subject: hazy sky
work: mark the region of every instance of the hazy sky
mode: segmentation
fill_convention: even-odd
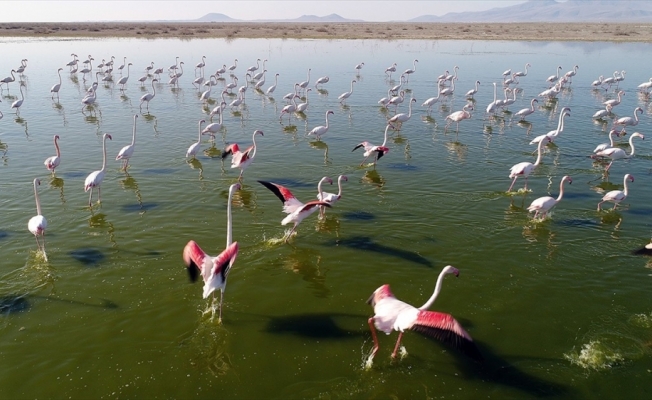
[[[2,11],[0,15],[0,22],[64,22],[87,21],[142,20],[165,20],[196,19],[208,13],[223,13],[233,18],[246,20],[259,19],[291,19],[306,14],[322,16],[334,13],[346,18],[376,21],[406,20],[422,15],[443,15],[450,12],[479,11],[522,3],[526,0],[436,0],[406,1],[402,0],[386,1],[367,0],[347,1],[326,0],[316,1],[305,0],[287,1],[270,0],[248,1],[181,1],[177,0],[139,1],[26,1],[2,1]]]

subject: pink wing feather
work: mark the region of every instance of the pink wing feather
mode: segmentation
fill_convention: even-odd
[[[483,358],[469,334],[463,328],[450,314],[430,311],[419,311],[416,320],[410,329],[432,337],[460,351],[464,354],[480,362]]]

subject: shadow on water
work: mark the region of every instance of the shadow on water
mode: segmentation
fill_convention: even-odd
[[[305,313],[307,314],[284,315],[280,316],[270,317],[265,330],[270,333],[281,334],[292,334],[304,337],[318,339],[330,339],[355,338],[363,336],[367,334],[368,330],[361,331],[348,329],[342,327],[337,323],[344,318],[351,318],[359,326],[359,321],[363,321],[369,317],[364,315],[332,313]]]
[[[83,264],[87,267],[96,267],[100,265],[106,258],[105,252],[98,249],[92,248],[79,248],[81,249],[74,250],[69,253],[71,257]]]
[[[143,174],[148,175],[165,175],[172,174],[177,171],[171,168],[152,168],[150,169],[146,169],[142,171]]]
[[[152,203],[144,202],[146,203],[138,204],[129,204],[121,206],[122,211],[127,212],[135,212],[148,211],[158,207],[160,205],[157,203]]]
[[[6,231],[4,231],[0,230],[0,240],[3,240],[9,237],[9,233]]]
[[[276,178],[271,180],[271,182],[290,188],[317,188],[317,182],[313,183],[309,183],[307,182],[289,178]],[[267,179],[261,179],[265,181]]]
[[[453,353],[456,358],[457,366],[465,379],[480,379],[484,381],[512,388],[537,397],[544,397],[573,396],[570,392],[570,388],[564,385],[531,375],[517,367],[514,362],[511,362],[495,354],[487,344],[475,342],[484,358],[482,363],[473,362],[466,357],[457,353]],[[559,360],[546,360],[522,357],[522,361],[530,361],[549,364],[555,362],[559,362]]]
[[[352,211],[350,212],[346,212],[342,214],[343,219],[351,221],[368,221],[373,220],[376,218],[374,214],[368,212],[362,211]]]
[[[353,237],[335,240],[324,243],[325,246],[345,246],[355,250],[369,251],[391,256],[419,264],[429,267],[433,267],[432,262],[416,253],[398,248],[388,246],[375,242],[372,238],[365,236],[356,236]]]
[[[0,314],[13,314],[23,312],[29,310],[31,306],[27,299],[23,296],[19,295],[8,295],[0,297]]]

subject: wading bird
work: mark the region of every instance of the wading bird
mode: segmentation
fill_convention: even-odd
[[[380,146],[376,146],[366,141],[362,142],[353,148],[352,152],[359,148],[364,148],[365,152],[363,154],[364,158],[360,165],[361,167],[367,159],[374,153],[375,157],[373,165],[375,166],[376,163],[381,157],[389,152],[389,148],[385,147],[388,137],[388,132],[390,128],[389,124],[385,127],[384,140]]]
[[[106,138],[112,140],[112,135],[105,133],[103,135],[103,161],[101,170],[95,171],[88,175],[85,180],[84,189],[85,192],[90,191],[89,200],[89,207],[92,207],[92,197],[93,189],[96,188],[98,197],[98,203],[101,203],[101,193],[100,188],[105,174],[106,168]]]
[[[31,218],[28,222],[28,228],[31,233],[35,236],[38,248],[45,256],[45,243],[44,234],[47,227],[47,222],[46,218],[42,215],[41,206],[38,194],[37,186],[40,185],[40,181],[38,178],[33,181],[37,212],[37,215]],[[42,245],[39,241],[39,236],[43,237],[42,238]]]
[[[634,183],[634,178],[631,174],[626,174],[623,179],[624,191],[618,190],[614,190],[610,191],[603,196],[602,201],[598,202],[597,211],[601,211],[601,205],[606,202],[610,201],[614,203],[613,209],[615,210],[619,204],[621,202],[627,198],[628,194],[628,186],[627,181],[629,180]]]
[[[615,160],[630,158],[634,157],[635,153],[635,148],[633,142],[634,137],[639,137],[643,140],[645,139],[645,135],[635,132],[630,137],[629,142],[631,149],[629,156],[622,148],[613,147],[605,149],[601,151],[596,152],[591,158],[598,158],[603,157],[610,158],[611,161],[606,168],[604,172],[608,172],[608,171]]]
[[[512,189],[518,177],[522,176],[525,180],[524,190],[527,190],[527,181],[529,176],[536,168],[540,164],[542,156],[542,146],[550,140],[547,137],[540,141],[537,147],[537,158],[534,164],[527,162],[522,162],[515,165],[511,167],[510,171],[509,178],[513,178],[512,182],[507,192],[511,192]]]
[[[282,226],[290,223],[294,224],[291,230],[285,236],[284,241],[287,243],[299,224],[307,217],[315,212],[320,206],[327,207],[332,207],[328,202],[318,200],[310,201],[305,204],[301,202],[292,194],[290,190],[283,186],[270,182],[258,180],[258,182],[265,186],[279,198],[283,204],[283,211],[288,214],[281,222]],[[332,180],[328,177],[323,177],[318,186],[318,188],[323,181],[326,181],[332,184]]]
[[[155,87],[154,83],[158,81],[156,78],[151,80],[153,92],[151,93],[147,93],[140,98],[140,110],[142,113],[142,105],[145,101],[147,104],[147,110],[149,113],[149,105],[150,101],[154,98],[156,94]]]
[[[325,134],[326,134],[329,128],[329,118],[328,120],[329,115],[333,115],[335,113],[331,110],[326,111],[325,120],[326,121],[324,126],[318,126],[312,129],[308,134],[310,137],[310,135],[314,136],[318,139],[316,140],[321,140],[321,137]]]
[[[252,163],[256,155],[257,149],[255,138],[258,135],[265,136],[262,130],[255,130],[252,136],[253,145],[241,152],[236,142],[227,146],[222,154],[222,159],[226,158],[230,153],[232,156],[231,168],[237,168],[242,169],[237,180],[241,180],[245,169]]]
[[[44,162],[45,168],[52,172],[52,176],[53,174],[54,176],[56,167],[60,164],[61,159],[60,158],[60,151],[58,143],[59,138],[60,139],[59,135],[54,135],[54,143],[56,151],[56,155],[54,156],[48,157]]]
[[[126,172],[129,161],[132,156],[135,149],[136,133],[136,122],[139,114],[135,114],[133,118],[133,124],[132,141],[130,145],[125,146],[120,150],[118,156],[117,154],[116,160],[122,160],[122,169]]]
[[[567,182],[572,185],[572,180],[570,176],[564,176],[560,183],[560,191],[558,196],[556,199],[550,196],[545,196],[535,199],[528,208],[527,207],[528,212],[535,212],[533,219],[535,219],[540,215],[542,220],[547,217],[548,212],[561,201],[564,191],[564,182]]]
[[[229,191],[227,209],[227,231],[226,248],[218,256],[214,257],[207,255],[194,240],[189,241],[186,245],[183,252],[183,258],[192,282],[197,280],[200,273],[204,281],[203,294],[203,298],[206,299],[217,290],[220,290],[218,322],[222,323],[222,316],[223,296],[228,275],[237,257],[238,251],[238,242],[232,242],[232,220],[231,205],[233,193],[241,188],[240,183],[235,183],[230,186]]]
[[[374,343],[373,349],[367,363],[371,363],[379,348],[379,343],[376,332],[377,329],[389,335],[394,330],[400,332],[391,357],[395,359],[398,352],[403,334],[407,330],[413,330],[427,335],[439,340],[448,345],[453,347],[477,361],[484,359],[470,336],[453,316],[449,314],[431,311],[427,310],[437,298],[441,290],[443,280],[446,274],[454,274],[457,278],[460,272],[454,267],[449,265],[442,270],[437,280],[434,292],[425,304],[418,308],[397,299],[392,293],[388,284],[382,286],[375,290],[368,301],[374,310],[374,315],[368,321]]]

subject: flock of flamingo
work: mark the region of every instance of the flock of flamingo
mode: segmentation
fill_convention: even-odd
[[[459,270],[452,266],[447,266],[440,272],[433,295],[423,306],[417,308],[395,298],[388,285],[380,286],[368,300],[375,313],[369,320],[374,346],[368,361],[369,365],[380,347],[375,329],[388,333],[398,330],[399,334],[392,356],[396,358],[404,330],[420,331],[447,343],[474,359],[481,360],[481,355],[470,336],[450,314],[427,311],[440,293],[444,277],[449,274],[459,276]],[[254,162],[257,150],[256,137],[265,137],[262,130],[254,130],[251,145],[243,150],[234,142],[222,151],[222,159],[232,156],[231,167],[240,169],[238,182],[230,185],[227,206],[227,236],[225,249],[217,256],[207,255],[193,239],[187,243],[183,251],[183,258],[192,281],[201,276],[204,282],[203,297],[208,298],[220,290],[219,309],[219,322],[222,318],[223,296],[228,275],[238,255],[238,241],[233,241],[231,209],[232,195],[241,188],[244,171]],[[201,91],[200,102],[205,103],[211,98],[213,87],[224,81],[218,104],[210,113],[210,123],[203,119],[198,122],[197,140],[186,151],[186,158],[194,158],[199,152],[205,134],[213,140],[224,127],[223,115],[227,107],[238,109],[245,101],[245,94],[250,86],[261,96],[272,96],[277,87],[279,74],[275,74],[274,84],[266,87],[266,60],[257,59],[256,65],[246,69],[245,85],[238,87],[237,58],[231,67],[224,65],[205,80],[206,56],[196,66],[192,85]],[[399,131],[403,124],[409,123],[416,98],[407,98],[409,77],[417,72],[417,59],[399,76],[399,84],[388,87],[387,96],[378,101],[379,106],[389,111],[382,144],[378,145],[363,140],[352,149],[364,149],[362,167],[372,157],[372,167],[391,150],[387,145],[389,135]],[[288,188],[274,182],[257,181],[281,200],[286,217],[281,221],[282,225],[293,224],[283,239],[288,242],[302,220],[319,210],[320,217],[342,197],[342,182],[349,180],[344,174],[337,179],[339,190],[338,194],[322,192],[322,183],[334,184],[330,177],[320,178],[316,199],[301,203]],[[631,150],[628,154],[614,143],[614,137],[625,136],[627,128],[637,126],[642,108],[636,108],[632,117],[615,118],[615,111],[626,91],[617,89],[616,98],[604,101],[604,109],[597,112],[592,117],[603,121],[613,120],[609,134],[610,142],[598,146],[591,157],[609,161],[604,170],[606,175],[615,161],[635,156],[634,138],[644,139],[644,135],[637,132],[630,135],[629,142]],[[124,56],[122,65],[114,67],[115,56],[93,67],[94,58],[90,56],[82,62],[75,53],[73,58],[66,66],[71,74],[78,73],[95,80],[81,100],[82,110],[92,109],[97,102],[97,88],[100,82],[115,82],[123,91],[129,83],[131,64]],[[557,140],[564,130],[564,119],[571,116],[570,107],[562,107],[557,128],[532,140],[530,144],[536,145],[536,160],[518,163],[509,170],[510,185],[506,191],[511,194],[528,191],[528,179],[540,164],[547,145]],[[504,71],[501,82],[493,82],[493,101],[486,106],[486,117],[493,118],[517,101],[519,79],[527,79],[529,62],[523,72]],[[309,91],[318,90],[331,80],[328,76],[319,77],[312,84],[308,68],[306,81],[294,83],[294,89],[283,97],[288,103],[280,112],[279,121],[307,111]],[[578,65],[563,75],[561,66],[545,80],[549,87],[530,101],[530,106],[513,113],[512,117],[522,121],[536,112],[535,103],[553,101],[566,85],[570,85],[578,70]],[[437,95],[422,102],[428,116],[436,104],[450,100],[455,94],[458,69],[455,65],[452,75],[448,70],[437,78]],[[111,134],[103,133],[102,168],[86,176],[83,190],[89,193],[88,207],[93,207],[93,192],[97,191],[97,202],[101,203],[101,185],[106,173],[107,155],[106,140],[112,140]],[[572,184],[571,176],[562,176],[557,197],[546,196],[535,199],[527,209],[537,219],[547,218],[551,210],[562,200],[565,183]],[[35,236],[38,248],[45,255],[45,234],[48,220],[43,216],[38,194],[39,178],[33,180],[37,215],[28,221],[28,229]],[[155,82],[163,81],[164,68],[155,68],[153,62],[145,68],[145,75],[135,80],[142,86],[150,79],[152,92],[140,96],[140,112],[144,104],[148,113],[156,94]],[[482,85],[477,80],[475,86],[462,96],[469,101],[463,108],[446,116],[446,131],[454,122],[458,132],[460,123],[471,118],[475,107],[474,96]],[[628,197],[628,182],[634,182],[632,174],[625,174],[623,181],[624,189],[608,191],[597,205],[598,212],[605,202],[612,202],[615,208]],[[138,113],[133,118],[132,142],[121,149],[116,157],[125,173],[135,152]],[[605,79],[603,75],[592,84],[597,90],[609,90],[624,80],[625,70]],[[178,58],[167,70],[169,86],[179,86],[185,63]],[[45,168],[54,175],[61,162],[59,135],[54,135],[55,155],[44,160]],[[335,113],[329,109],[325,115],[325,124],[313,128],[307,134],[319,141],[324,140],[329,130],[329,117]],[[23,59],[20,68],[11,71],[11,76],[0,81],[7,88],[26,70],[28,60]],[[338,101],[343,104],[354,97],[355,78],[350,83],[350,90],[338,96]],[[62,91],[61,73],[65,68],[58,68],[59,81],[50,90],[52,99]],[[25,105],[22,85],[20,85],[21,98],[10,105],[18,114]],[[649,82],[639,85],[639,90],[648,96],[652,88],[652,77]],[[389,82],[398,68],[395,63],[384,70]],[[524,188],[512,192],[519,176],[524,182]],[[403,102],[407,102],[408,112],[397,112]],[[360,76],[364,63],[355,66],[356,76]],[[237,98],[229,103],[226,96],[233,94],[237,89]],[[499,85],[504,93],[504,98],[497,97]],[[226,84],[227,73],[232,81]],[[211,122],[216,115],[220,122]]]

